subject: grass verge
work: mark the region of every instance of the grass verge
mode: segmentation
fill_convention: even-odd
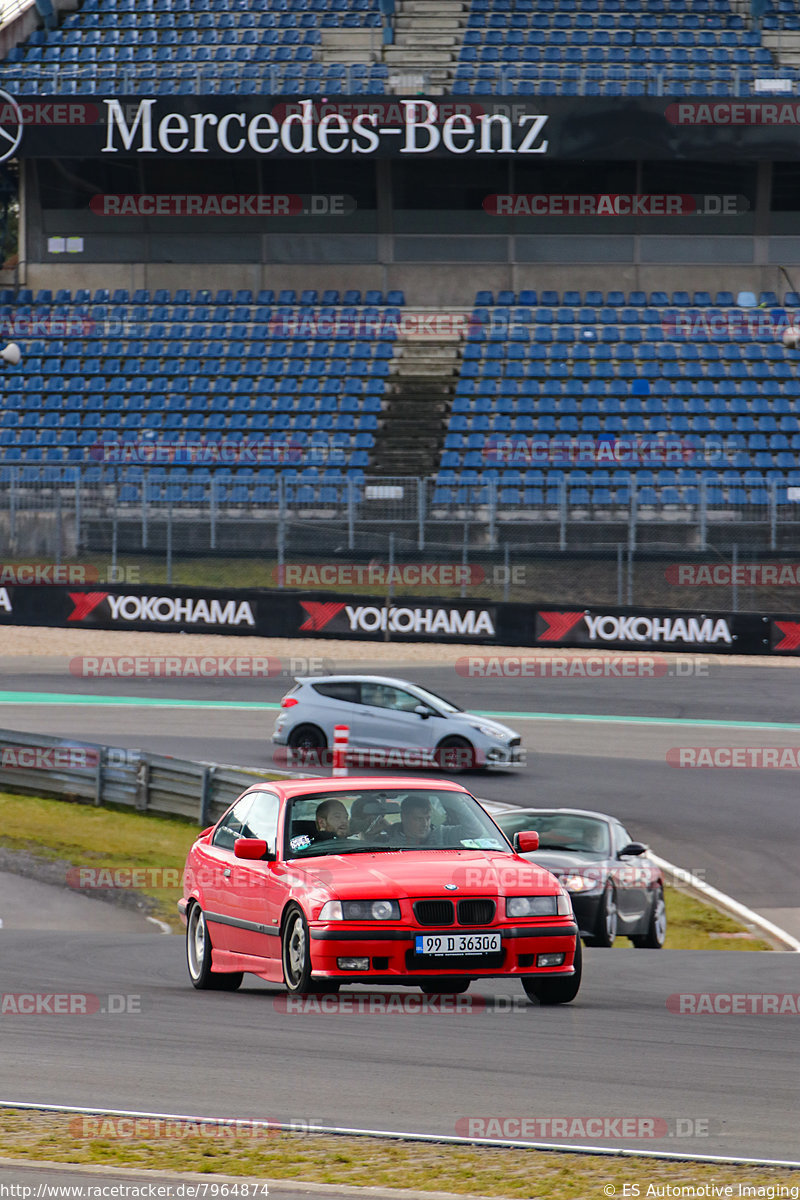
[[[789,1169],[667,1162],[637,1158],[619,1159],[530,1150],[449,1146],[266,1131],[261,1136],[191,1135],[192,1127],[168,1138],[117,1135],[112,1119],[75,1117],[8,1110],[0,1112],[0,1155],[29,1160],[239,1175],[243,1177],[310,1181],[335,1185],[420,1189],[505,1198],[532,1198],[539,1200],[581,1200],[612,1195],[648,1195],[648,1188],[708,1187],[704,1195],[726,1195],[724,1191],[711,1192],[710,1185],[732,1188],[728,1195],[741,1196],[740,1185],[765,1189],[749,1195],[791,1196],[800,1182],[800,1172]],[[658,1190],[649,1195],[677,1194]],[[660,1148],[650,1140],[647,1149]]]
[[[125,889],[126,900],[138,899],[149,914],[168,923],[173,930],[181,929],[176,907],[181,891],[181,875],[187,852],[199,830],[187,821],[48,799],[0,793],[3,817],[0,847],[21,851],[63,865],[65,884],[69,868],[138,870],[143,887]],[[667,949],[770,950],[769,944],[756,938],[730,938],[718,935],[750,934],[744,926],[717,910],[692,898],[687,892],[667,886],[666,893],[668,924]],[[617,947],[631,947],[629,939],[618,938]]]

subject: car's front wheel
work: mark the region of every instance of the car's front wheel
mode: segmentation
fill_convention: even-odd
[[[618,915],[616,895],[613,885],[610,881],[606,884],[599,906],[593,938],[587,940],[587,945],[607,948],[612,947],[618,931]]]
[[[444,977],[436,980],[424,981],[419,985],[422,992],[427,995],[450,994],[461,994],[467,991],[472,980],[466,979],[450,978]]]
[[[631,938],[634,946],[638,948],[646,948],[659,949],[663,948],[666,939],[667,923],[666,910],[663,889],[659,886],[654,900],[647,932],[645,935],[638,935]]]
[[[542,1007],[570,1003],[576,996],[580,988],[582,975],[582,944],[579,934],[576,941],[574,960],[574,973],[571,977],[559,978],[552,978],[532,976],[522,979],[523,987],[529,999],[537,1000]]]
[[[186,944],[187,966],[193,987],[199,990],[236,990],[241,984],[244,974],[240,972],[232,973],[211,972],[212,946],[204,913],[199,904],[194,902],[191,906],[187,919]]]
[[[339,983],[322,980],[312,980],[311,973],[310,938],[307,921],[301,909],[296,905],[291,905],[284,919],[281,939],[282,943],[282,964],[284,981],[288,991],[292,994],[301,994],[325,992],[336,993],[339,989]]]

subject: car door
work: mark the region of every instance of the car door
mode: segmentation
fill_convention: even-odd
[[[236,909],[239,922],[232,932],[231,939],[237,952],[261,958],[274,960],[280,957],[279,927],[285,889],[280,882],[280,873],[275,862],[280,805],[279,797],[273,792],[259,791],[253,794],[253,799],[239,836],[264,840],[273,859],[257,860],[235,859],[232,890],[236,896]]]
[[[615,846],[615,857],[614,875],[617,886],[617,904],[620,920],[626,929],[640,923],[649,911],[650,897],[647,889],[650,873],[646,865],[640,862],[637,856],[619,857],[619,851],[633,840],[622,825],[615,821],[611,828]]]
[[[196,852],[197,862],[197,879],[212,943],[221,950],[231,950],[235,948],[236,938],[236,921],[241,915],[238,910],[239,901],[234,885],[234,866],[239,860],[235,859],[233,851],[235,840],[241,836],[244,822],[252,805],[254,793],[243,795],[220,820],[215,828],[209,843],[199,846]]]
[[[420,699],[411,692],[392,685],[364,680],[361,686],[361,699],[369,746],[373,747],[406,750],[432,749],[438,739],[438,726],[442,723],[433,716],[424,719],[415,710],[420,706],[428,708]]]

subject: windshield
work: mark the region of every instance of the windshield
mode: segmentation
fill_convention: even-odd
[[[460,707],[429,690],[418,685],[414,684],[415,692],[418,694],[428,703],[444,712],[460,712],[464,711]]]
[[[286,859],[381,851],[444,849],[492,850],[511,853],[511,847],[482,807],[467,793],[423,788],[320,792],[294,798],[287,809],[285,855]]]
[[[539,833],[539,851],[560,850],[576,852],[598,859],[608,857],[610,840],[608,824],[600,819],[555,811],[536,811],[519,814],[505,813],[498,816],[497,822],[509,838],[520,831],[535,831]]]

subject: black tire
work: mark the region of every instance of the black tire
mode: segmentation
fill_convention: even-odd
[[[472,981],[468,979],[446,978],[422,982],[419,986],[422,992],[427,995],[450,994],[461,994],[467,991]]]
[[[659,885],[654,900],[647,932],[645,935],[638,935],[630,938],[635,948],[663,949],[666,940],[667,922],[663,889]]]
[[[319,727],[310,724],[299,726],[291,732],[287,740],[288,747],[292,750],[297,758],[312,766],[326,766],[326,753],[328,744],[324,733]]]
[[[334,994],[339,991],[339,982],[322,979],[316,980],[311,979],[310,942],[307,921],[300,907],[292,903],[288,908],[284,918],[281,936],[283,977],[288,991],[292,994],[316,994],[323,993]]]
[[[193,902],[187,915],[186,944],[187,967],[193,987],[199,990],[235,991],[241,984],[244,973],[221,973],[211,971],[213,949],[204,914],[199,904]]]
[[[587,945],[605,948],[611,948],[618,932],[618,919],[615,890],[613,884],[609,881],[606,885],[599,905],[596,923],[593,936],[587,940]]]
[[[436,748],[434,756],[439,769],[456,774],[476,770],[476,756],[474,748],[467,739],[457,736],[451,736],[443,739]]]
[[[580,988],[582,975],[582,945],[580,936],[577,935],[574,960],[575,973],[572,977],[552,978],[531,976],[521,980],[528,999],[537,1000],[542,1007],[568,1003],[575,999]]]

